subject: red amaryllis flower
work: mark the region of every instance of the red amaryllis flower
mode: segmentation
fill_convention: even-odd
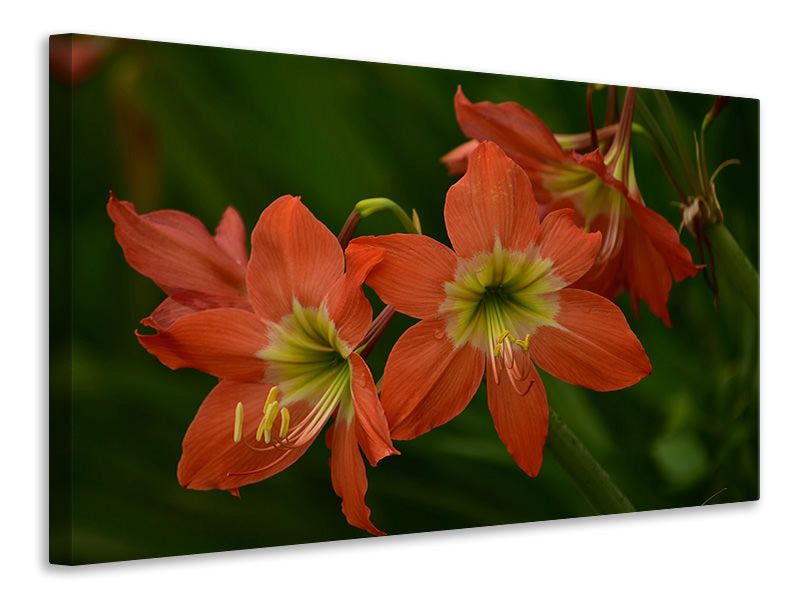
[[[193,489],[226,489],[238,494],[238,487],[269,478],[295,462],[311,444],[332,415],[336,419],[328,435],[334,491],[342,498],[342,509],[349,523],[377,535],[382,533],[369,520],[370,511],[364,501],[367,482],[359,445],[373,466],[383,457],[395,453],[370,370],[357,351],[371,323],[372,309],[360,286],[383,252],[362,253],[358,266],[344,271],[344,254],[335,236],[306,209],[297,197],[283,196],[263,211],[251,237],[252,251],[246,274],[247,287],[254,312],[235,308],[210,309],[184,316],[156,335],[139,335],[141,344],[170,368],[192,367],[222,378],[199,410],[184,439],[178,474],[180,484]]]
[[[631,386],[651,371],[649,360],[618,307],[603,297],[584,290],[566,288],[591,268],[601,243],[600,235],[585,233],[575,226],[569,209],[555,211],[540,222],[531,184],[525,172],[492,143],[481,143],[471,155],[466,175],[448,191],[444,212],[447,230],[455,252],[429,237],[403,234],[356,238],[348,248],[354,261],[369,260],[372,247],[386,250],[382,260],[368,275],[367,282],[383,300],[401,312],[422,320],[402,335],[388,357],[381,396],[393,439],[411,439],[449,421],[464,409],[481,382],[486,364],[489,405],[498,434],[519,466],[532,477],[539,473],[549,417],[545,388],[533,363],[566,382],[604,391]]]
[[[638,298],[642,299],[654,313],[670,325],[667,302],[672,283],[696,274],[700,267],[694,265],[689,252],[680,242],[677,231],[664,218],[645,206],[636,183],[630,151],[630,136],[636,90],[628,89],[619,126],[610,145],[604,154],[597,150],[584,155],[564,149],[557,138],[536,115],[514,102],[495,104],[489,102],[471,103],[459,88],[455,97],[455,109],[459,124],[466,135],[479,141],[488,140],[497,143],[530,177],[538,201],[547,204],[550,211],[566,207],[575,209],[574,219],[580,227],[604,234],[595,265],[574,285],[614,299],[626,288],[629,292],[634,313],[638,313]],[[456,172],[475,143],[467,142],[442,158],[451,172]]]
[[[118,200],[112,192],[107,207],[108,213],[115,224],[115,235],[129,264],[140,273],[153,280],[169,296],[142,323],[160,330],[169,327],[179,318],[197,311],[212,308],[233,307],[251,310],[245,279],[247,256],[245,227],[239,214],[233,207],[227,208],[213,237],[198,219],[184,212],[172,210],[162,210],[139,216],[132,203]]]

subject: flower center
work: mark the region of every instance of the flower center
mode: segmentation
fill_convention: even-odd
[[[295,448],[309,443],[317,436],[337,407],[345,411],[345,417],[349,419],[353,414],[351,387],[351,368],[347,358],[353,351],[339,336],[325,306],[314,308],[303,307],[295,300],[292,312],[279,322],[270,324],[268,333],[269,345],[256,355],[267,363],[266,381],[279,382],[271,387],[266,399],[254,440],[244,442],[254,450],[264,451],[276,448]],[[234,414],[234,441],[238,443],[243,439],[244,408],[240,402]],[[259,470],[246,473],[230,473],[234,475],[251,474]]]
[[[532,247],[522,253],[503,248],[498,239],[492,252],[478,254],[470,260],[459,260],[454,280],[445,284],[446,299],[440,307],[439,314],[447,322],[447,332],[455,347],[469,343],[485,352],[496,383],[499,379],[500,372],[505,371],[518,394],[526,393],[532,382],[532,366],[527,354],[532,334],[542,325],[557,326],[554,317],[558,310],[558,301],[553,292],[563,287],[563,281],[552,272],[552,260],[540,258],[537,248]]]
[[[266,381],[278,382],[284,406],[298,401],[319,398],[330,387],[347,360],[352,350],[339,336],[325,306],[314,308],[302,307],[295,299],[292,312],[277,323],[270,324],[268,334],[269,343],[257,356],[267,362]]]
[[[621,249],[624,231],[625,219],[630,211],[625,198],[620,192],[602,181],[594,172],[582,167],[577,167],[574,171],[548,174],[542,184],[550,190],[570,199],[583,217],[585,231],[601,231],[603,235],[602,244],[596,259],[597,263],[604,263],[617,255]],[[622,178],[623,161],[616,161],[614,169],[614,177]]]

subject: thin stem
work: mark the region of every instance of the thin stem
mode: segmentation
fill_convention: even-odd
[[[586,105],[590,135],[591,137],[591,150],[598,148],[598,140],[597,131],[595,123],[594,113],[592,100],[593,92],[593,84],[587,84],[586,101]]]
[[[619,489],[608,474],[566,424],[551,407],[549,414],[549,431],[546,446],[559,464],[571,478],[582,494],[598,514],[632,512],[636,510],[632,503]]]
[[[670,168],[666,158],[662,150],[657,142],[650,132],[644,127],[638,123],[634,122],[631,129],[632,133],[642,135],[647,139],[655,153],[658,161],[668,178],[673,188],[677,194],[682,204],[686,204],[686,198]]]
[[[653,92],[665,118],[666,125],[673,138],[678,154],[680,160],[690,181],[691,186],[695,193],[695,195],[702,196],[702,186],[696,177],[689,158],[685,150],[683,142],[674,112],[666,92],[659,90],[654,90]]]
[[[356,210],[362,219],[382,211],[389,211],[400,221],[407,233],[415,234],[419,232],[413,219],[397,204],[393,201],[387,198],[370,198],[358,202],[355,206],[355,212]]]
[[[705,132],[711,124],[716,118],[728,103],[730,98],[726,96],[718,96],[715,101],[712,107],[705,116],[702,123],[701,131]]]
[[[755,268],[724,224],[718,222],[705,227],[705,233],[713,248],[715,256],[721,267],[728,275],[734,285],[751,309],[755,316],[759,317],[759,290],[760,280],[759,275]]]
[[[379,315],[375,318],[364,338],[358,345],[363,348],[358,353],[365,359],[369,355],[380,337],[384,332],[396,313],[395,309],[391,305],[386,305]]]
[[[361,218],[357,210],[353,210],[347,219],[338,237],[338,241],[343,249],[347,247],[357,227],[360,222]]]
[[[419,217],[414,210],[411,217],[398,205],[393,201],[387,198],[369,198],[356,203],[354,209],[348,217],[338,237],[338,240],[342,248],[346,248],[353,236],[361,220],[378,212],[387,211],[392,213],[400,222],[403,226],[406,232],[414,234],[421,233],[421,228],[419,224]]]
[[[605,126],[609,125],[618,121],[617,91],[616,86],[610,85],[608,91],[605,116],[604,121]]]
[[[678,183],[678,188],[682,190],[690,189],[694,190],[689,179],[689,174],[683,171],[682,164],[676,150],[656,119],[645,101],[640,96],[637,107],[639,114],[642,118],[647,129],[663,152],[668,163],[672,165],[671,171]]]

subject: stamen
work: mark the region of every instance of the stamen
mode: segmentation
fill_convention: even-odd
[[[272,386],[268,394],[263,410],[264,414],[266,415],[270,406],[276,399],[278,392],[278,386]]]
[[[514,343],[521,347],[526,353],[529,347],[530,339],[530,334],[526,334],[526,336],[524,340],[514,340]]]
[[[261,420],[256,433],[256,441],[260,441],[265,431],[267,422],[267,419],[266,414]]]
[[[500,335],[494,348],[494,355],[496,358],[499,354],[503,343],[505,339],[509,339],[513,342],[515,341],[513,337],[508,329],[506,329]]]
[[[242,437],[243,419],[243,406],[242,402],[238,402],[235,411],[234,438],[234,442],[236,443],[240,442]]]
[[[281,423],[279,435],[279,438],[282,439],[286,437],[289,429],[290,415],[288,409],[284,407],[280,410],[281,416]]]
[[[266,428],[271,430],[276,418],[279,411],[279,404],[277,401],[273,401],[267,408],[264,418],[266,422]]]

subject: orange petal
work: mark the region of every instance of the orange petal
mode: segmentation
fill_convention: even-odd
[[[156,308],[152,314],[141,321],[143,325],[154,328],[158,330],[164,330],[168,328],[181,317],[197,312],[195,309],[184,305],[168,297]]]
[[[607,298],[613,301],[626,289],[627,281],[622,259],[623,257],[625,240],[623,240],[623,251],[611,258],[606,262],[601,264],[595,263],[587,273],[571,286],[572,287],[589,291]]]
[[[379,401],[372,374],[360,355],[353,353],[349,358],[352,371],[351,388],[355,412],[356,432],[359,444],[371,465],[375,466],[383,458],[390,455],[400,453],[393,446],[390,437],[389,429],[383,409]]]
[[[651,242],[665,260],[675,280],[680,281],[688,277],[692,277],[704,267],[695,266],[687,248],[681,244],[678,233],[665,218],[642,204],[630,200],[628,204],[636,220]]]
[[[198,411],[183,440],[183,453],[178,466],[178,479],[181,485],[193,489],[233,489],[265,479],[281,471],[295,462],[309,447],[310,443],[295,449],[282,449],[276,448],[266,451],[253,450],[245,444],[244,439],[255,444],[255,437],[269,387],[263,384],[245,383],[222,380],[209,394]],[[244,409],[243,441],[235,444],[233,436],[235,408],[238,402],[242,402]],[[299,411],[304,403],[293,405],[293,411]],[[303,415],[293,413],[293,418],[302,419]],[[246,475],[230,474],[257,471]]]
[[[667,326],[671,328],[671,323],[667,303],[672,284],[672,279],[669,268],[663,256],[655,247],[647,235],[634,219],[629,219],[626,225],[625,237],[623,243],[623,260],[620,266],[624,272],[634,314],[638,314],[639,297],[643,300],[654,314],[663,320]]]
[[[505,373],[500,374],[497,384],[492,377],[487,379],[487,389],[489,406],[498,435],[516,462],[529,476],[534,477],[539,473],[543,458],[543,448],[547,437],[549,421],[549,412],[545,389],[536,368],[531,365],[531,376],[534,382],[523,396],[516,391]]]
[[[336,326],[339,337],[347,343],[353,350],[360,343],[371,325],[373,312],[370,304],[363,292],[362,285],[368,274],[383,256],[384,250],[377,248],[365,248],[358,260],[352,259],[349,247],[346,256],[346,272],[342,275],[330,291],[327,298],[327,303],[330,316]]]
[[[250,260],[247,270],[247,285],[253,307],[258,314],[268,320],[276,322],[291,311],[294,297],[305,307],[318,307],[344,271],[344,255],[337,239],[300,201],[299,197],[283,196],[272,203],[263,212],[252,234]]]
[[[120,201],[111,193],[107,207],[108,213],[115,224],[115,234],[129,264],[140,273],[151,279],[168,294],[189,290],[217,297],[235,298],[246,304],[245,268],[229,256],[210,234],[199,220],[183,212],[170,210],[157,211],[143,216],[138,215],[132,203]]]
[[[611,391],[631,386],[650,373],[652,369],[648,358],[638,339],[630,329],[620,309],[609,300],[587,291],[575,289],[565,289],[553,294],[558,299],[559,309],[555,319],[560,327],[540,326],[530,341],[530,353],[535,363],[552,375],[569,383],[580,385],[599,391]]]
[[[564,286],[570,285],[577,280],[592,267],[602,241],[600,233],[585,233],[578,228],[573,219],[573,209],[562,209],[550,213],[544,218],[539,229],[535,244],[540,248],[540,257],[552,260],[553,264],[553,272],[564,281]]]
[[[237,210],[231,206],[226,209],[218,226],[215,233],[215,240],[220,247],[238,264],[245,268],[248,260],[247,249],[247,236],[245,227],[241,217]]]
[[[455,111],[458,122],[466,136],[482,141],[492,141],[501,147],[506,154],[525,169],[535,169],[548,168],[552,163],[569,162],[569,155],[564,151],[554,135],[544,123],[533,113],[515,102],[507,102],[496,104],[486,101],[473,104],[467,98],[459,86],[455,96]]]
[[[444,214],[448,234],[457,255],[468,259],[479,253],[492,251],[498,238],[504,248],[522,251],[533,241],[538,225],[538,209],[529,178],[522,169],[506,156],[498,146],[490,142],[484,142],[479,145],[470,157],[466,174],[448,191],[445,203]]]
[[[333,432],[330,437],[331,457],[330,463],[333,487],[335,492],[342,500],[342,511],[351,525],[365,530],[374,535],[386,535],[373,525],[370,519],[371,512],[364,499],[367,489],[367,481],[364,463],[359,450],[355,424],[355,419],[348,424],[346,418],[336,418],[332,428]]]
[[[484,353],[467,344],[460,348],[455,348],[445,332],[444,321],[426,320],[411,327],[400,337],[389,355],[384,373],[384,380],[381,399],[393,439],[412,439],[447,422],[462,412],[477,390],[484,372]]]
[[[198,312],[181,318],[167,329],[154,335],[137,335],[141,344],[164,364],[173,369],[188,367],[197,369],[221,378],[228,378],[242,381],[261,382],[265,375],[266,363],[255,355],[268,344],[266,325],[253,313],[238,309],[221,308]]]
[[[466,172],[469,157],[479,144],[479,140],[469,140],[455,148],[443,156],[440,160],[447,167],[449,175],[454,176],[462,175]]]
[[[385,251],[381,262],[374,266],[367,277],[366,282],[386,304],[393,306],[398,311],[416,318],[427,318],[436,317],[440,304],[445,300],[444,283],[453,280],[457,260],[455,254],[444,245],[426,236],[414,234],[394,234],[390,235],[358,237],[349,244],[347,253],[349,264],[357,265],[364,264],[374,256],[374,248],[380,248]]]
[[[229,296],[216,296],[200,292],[187,290],[172,294],[148,317],[142,320],[142,324],[161,330],[165,329],[172,325],[178,318],[195,312],[218,308],[238,308],[252,312],[252,308],[246,298]]]

